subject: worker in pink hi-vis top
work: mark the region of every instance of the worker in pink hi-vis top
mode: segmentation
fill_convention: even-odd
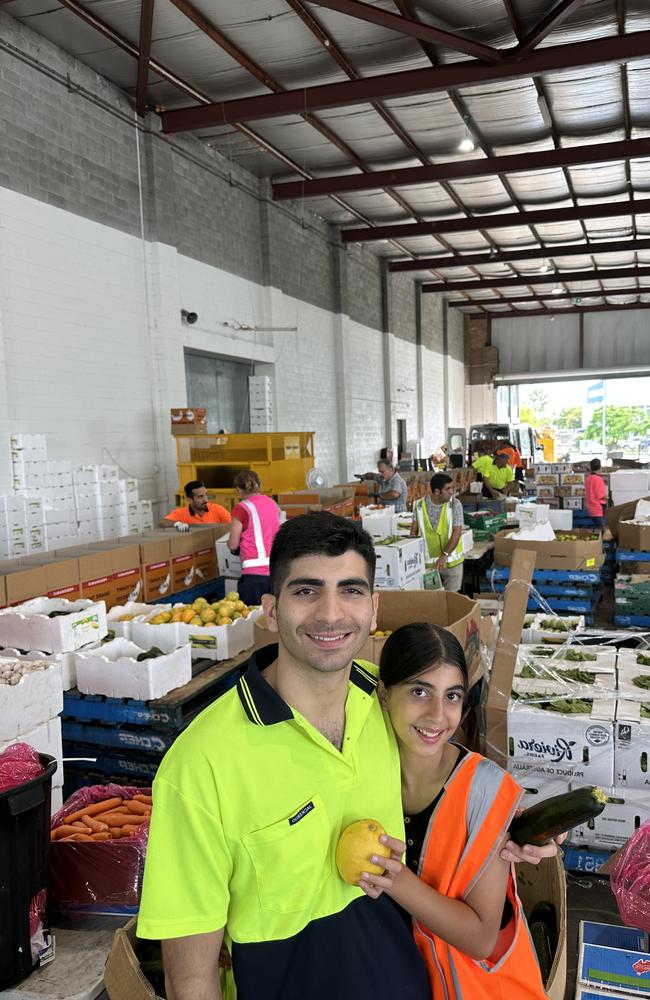
[[[596,527],[603,530],[606,525],[604,511],[607,501],[607,488],[604,479],[598,474],[601,467],[601,461],[593,458],[590,463],[590,471],[585,480],[585,507]]]
[[[261,481],[255,472],[248,470],[237,473],[234,484],[241,499],[232,510],[232,519],[228,545],[233,553],[239,551],[242,567],[242,574],[238,588],[240,598],[246,605],[259,605],[263,594],[270,592],[269,560],[272,544],[280,525],[280,508],[271,498],[261,493]]]

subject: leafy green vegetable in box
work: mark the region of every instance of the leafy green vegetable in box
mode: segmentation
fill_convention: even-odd
[[[641,674],[643,675],[638,675],[632,679],[634,686],[646,690],[650,690],[650,674]]]

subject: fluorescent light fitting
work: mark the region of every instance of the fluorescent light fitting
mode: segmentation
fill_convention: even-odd
[[[552,294],[555,295],[560,295],[564,293],[564,291],[562,287],[558,285],[552,289]]]
[[[468,153],[474,151],[475,145],[471,137],[467,134],[463,139],[458,146],[458,152]]]

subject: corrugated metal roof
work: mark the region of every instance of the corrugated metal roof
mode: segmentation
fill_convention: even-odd
[[[590,277],[579,286],[610,289],[613,279],[599,279],[596,270],[650,265],[650,251],[599,251],[597,241],[604,244],[650,236],[650,213],[585,219],[548,218],[531,225],[519,221],[520,212],[577,208],[650,196],[650,157],[540,168],[534,163],[536,154],[563,148],[581,150],[598,144],[650,137],[650,55],[629,61],[604,58],[602,65],[557,69],[445,90],[326,108],[252,120],[245,131],[236,124],[214,124],[196,130],[197,137],[258,175],[286,180],[478,160],[523,153],[531,157],[531,169],[345,193],[335,200],[325,194],[309,198],[306,208],[333,223],[358,228],[360,218],[379,230],[374,246],[378,253],[398,259],[457,256],[457,263],[434,272],[449,281],[489,279],[496,287],[454,292],[451,297],[475,302],[502,296],[509,302],[533,289],[548,296],[552,288],[529,283],[545,262],[550,263],[552,283],[583,269]],[[440,66],[471,63],[473,57],[461,49],[467,40],[494,47],[510,60],[516,45],[535,31],[533,50],[569,45],[650,30],[650,6],[646,0],[583,0],[545,35],[538,28],[554,5],[545,0],[365,0],[369,6],[460,36],[460,41],[425,41],[370,20],[298,0],[156,0],[150,57],[182,82],[180,86],[151,69],[146,98],[153,109],[187,108],[192,91],[205,104]],[[10,0],[2,9],[61,47],[135,97],[141,0]],[[387,227],[398,224],[476,217],[474,231],[402,234],[397,248]],[[483,228],[480,215],[514,214],[511,227]],[[491,251],[505,260],[464,265],[462,255]],[[553,257],[553,248],[585,244],[585,254]],[[642,275],[620,279],[618,287],[642,288],[646,279]],[[522,285],[499,289],[499,279],[521,275]],[[524,249],[535,255],[508,263],[506,255]],[[472,139],[475,149],[462,153],[458,147],[463,139]],[[549,298],[519,306],[536,309],[549,303]],[[431,281],[431,270],[419,269],[415,275]],[[568,301],[562,294],[551,298],[554,306]],[[79,14],[84,12],[95,24],[87,24]],[[289,173],[292,160],[301,173]],[[567,290],[575,297],[575,281]]]

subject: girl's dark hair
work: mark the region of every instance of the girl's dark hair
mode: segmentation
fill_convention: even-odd
[[[442,663],[458,667],[462,673],[465,689],[468,684],[468,671],[465,656],[461,645],[453,634],[441,626],[425,622],[405,625],[398,628],[385,640],[380,659],[380,678],[387,688],[407,681],[418,676],[428,669]]]

